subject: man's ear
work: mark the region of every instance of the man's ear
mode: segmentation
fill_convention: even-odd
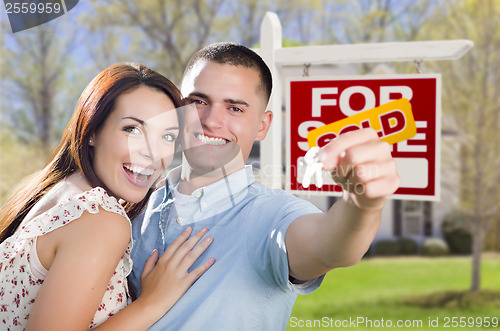
[[[272,111],[268,110],[269,111],[265,111],[262,115],[259,129],[256,137],[255,140],[259,141],[263,140],[266,136],[271,124],[273,118],[273,114]]]

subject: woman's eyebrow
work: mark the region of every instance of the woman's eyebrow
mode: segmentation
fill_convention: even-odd
[[[124,119],[130,119],[135,121],[142,125],[145,125],[145,121],[142,120],[135,117],[129,116],[125,117],[122,118]]]
[[[125,117],[122,118],[124,119],[129,119],[133,120],[137,122],[141,125],[145,127],[147,125],[147,121],[144,121],[135,117],[129,116]],[[179,126],[173,126],[165,128],[166,131],[175,130],[180,130]]]

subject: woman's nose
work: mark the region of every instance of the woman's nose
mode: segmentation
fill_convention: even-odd
[[[146,133],[140,137],[135,137],[129,141],[129,151],[132,163],[142,164],[149,163],[153,160],[157,159],[161,153],[159,143],[150,138]]]

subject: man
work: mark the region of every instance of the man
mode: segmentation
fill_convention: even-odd
[[[171,241],[188,225],[196,229],[206,226],[215,241],[194,266],[212,256],[216,259],[215,263],[162,319],[153,326],[151,330],[285,330],[297,294],[309,294],[319,287],[325,273],[335,268],[349,266],[358,262],[369,247],[379,227],[382,208],[386,200],[399,186],[399,178],[387,143],[381,142],[374,130],[366,129],[344,134],[321,149],[318,155],[324,170],[331,172],[337,182],[344,185],[344,196],[324,214],[311,204],[281,190],[269,190],[254,182],[251,166],[244,166],[254,141],[264,139],[272,121],[272,113],[266,109],[272,86],[270,71],[260,57],[244,46],[228,43],[209,45],[194,55],[187,67],[182,81],[181,92],[188,102],[196,106],[183,115],[183,133],[184,158],[182,166],[169,172],[168,181],[173,189],[165,188],[154,192],[145,213],[133,222],[134,248],[132,252],[134,270],[130,278],[133,289],[140,290],[140,275],[146,259],[154,248],[162,253]]]

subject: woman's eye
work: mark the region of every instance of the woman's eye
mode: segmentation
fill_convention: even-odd
[[[175,134],[169,133],[162,136],[162,138],[166,141],[175,141],[177,137],[176,136]]]
[[[139,128],[135,126],[128,126],[123,128],[123,131],[128,133],[131,134],[135,134],[140,132]]]

